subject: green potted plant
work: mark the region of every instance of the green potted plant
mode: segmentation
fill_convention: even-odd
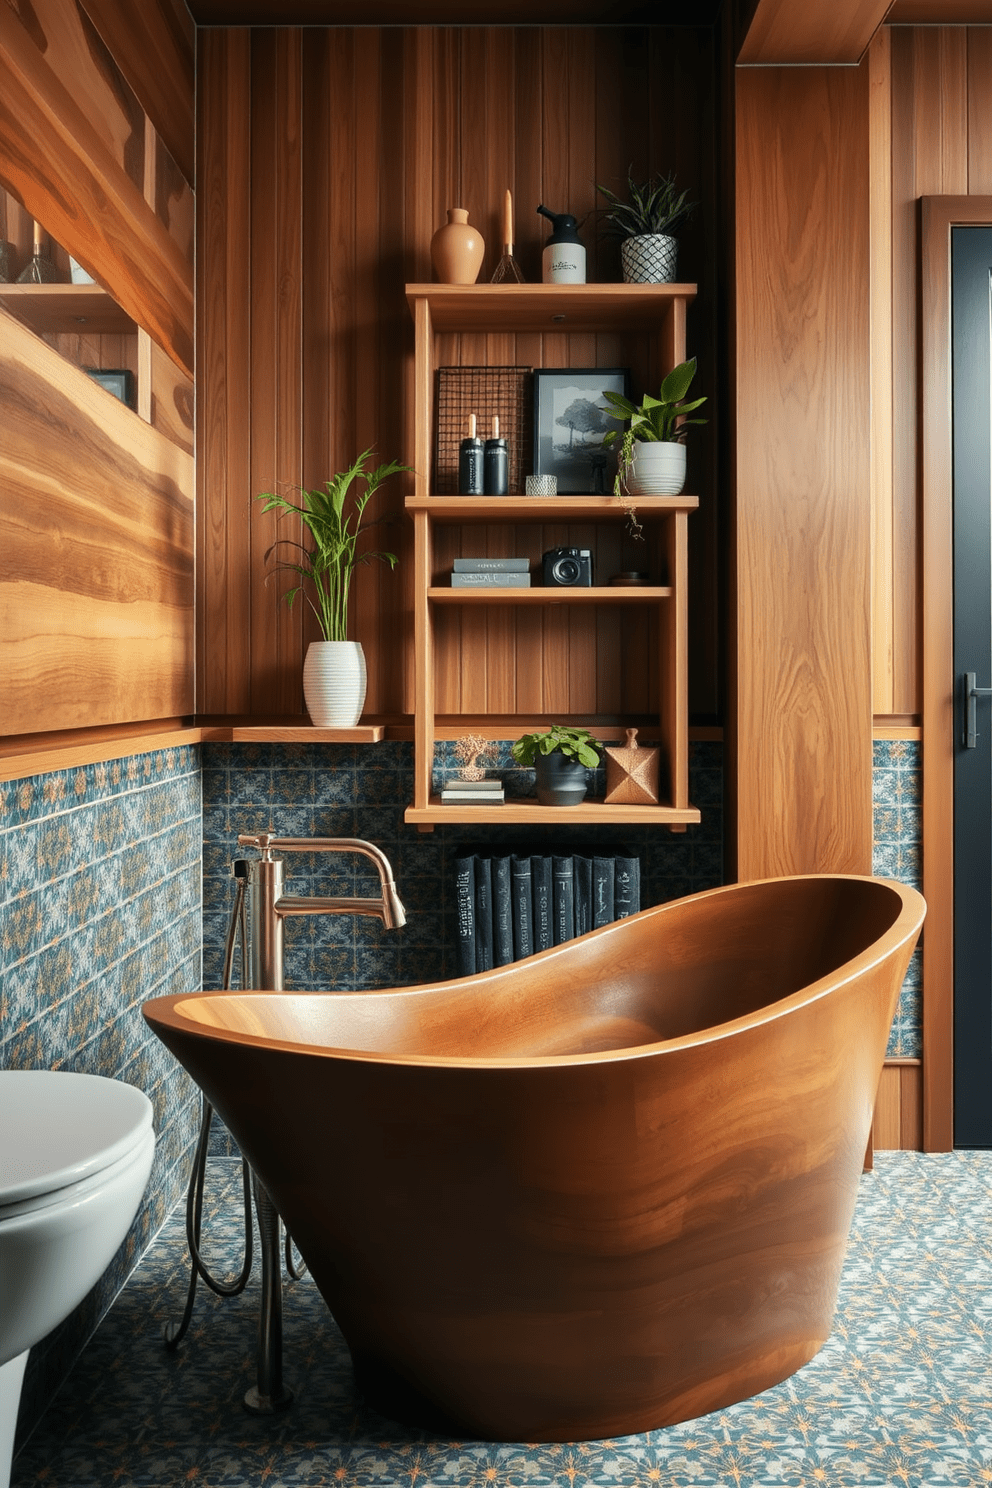
[[[588,786],[587,769],[596,767],[600,761],[599,745],[588,730],[553,724],[546,730],[522,735],[511,747],[511,754],[520,764],[535,770],[538,801],[543,805],[556,806],[577,805],[584,799]]]
[[[355,567],[379,559],[394,568],[398,560],[395,553],[357,549],[367,505],[386,478],[411,468],[395,460],[368,469],[374,451],[366,449],[349,468],[331,476],[323,485],[312,490],[298,488],[298,502],[275,493],[261,493],[256,499],[264,502],[263,512],[278,511],[281,516],[296,515],[305,529],[306,541],[278,538],[265,553],[265,561],[278,557],[270,572],[291,571],[301,580],[284,595],[290,608],[301,591],[317,618],[323,640],[310,643],[304,665],[304,694],[312,723],[319,727],[353,727],[361,716],[366,690],[366,664],[361,644],[347,639],[348,599]],[[364,481],[364,491],[347,499],[355,480]]]
[[[695,203],[690,201],[687,190],[678,191],[674,175],[658,175],[645,182],[634,181],[632,166],[628,171],[627,200],[623,200],[608,188],[598,184],[597,189],[608,201],[606,235],[620,238],[622,271],[625,282],[644,283],[674,282],[677,276],[677,233],[695,210]]]
[[[613,492],[622,500],[629,495],[679,495],[685,484],[686,464],[684,438],[689,426],[705,424],[705,419],[687,417],[706,401],[705,397],[687,401],[688,390],[696,371],[696,357],[673,368],[662,382],[658,397],[645,394],[639,406],[620,394],[610,391],[603,392],[615,417],[628,421],[624,431],[611,430],[604,437],[603,444],[612,445],[619,440],[618,463]]]

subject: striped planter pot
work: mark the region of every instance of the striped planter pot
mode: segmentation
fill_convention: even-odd
[[[353,641],[322,641],[310,643],[304,663],[303,682],[306,704],[313,726],[327,728],[350,728],[358,724],[364,705],[367,682],[366,662],[361,644]]]

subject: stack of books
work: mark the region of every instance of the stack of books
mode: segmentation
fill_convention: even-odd
[[[452,588],[495,588],[530,587],[530,561],[526,558],[509,557],[505,558],[463,558],[454,559],[451,581]]]
[[[596,846],[587,851],[538,854],[463,848],[454,862],[457,921],[458,974],[466,975],[500,966],[546,949],[605,924],[637,913],[640,908],[640,860],[622,847]]]
[[[448,781],[441,790],[440,798],[442,803],[475,804],[501,804],[504,800],[504,792],[502,780],[486,778],[479,780],[453,779]]]

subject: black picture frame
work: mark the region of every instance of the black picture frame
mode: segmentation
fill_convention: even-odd
[[[534,437],[533,474],[556,476],[558,494],[608,494],[612,491],[616,468],[616,449],[603,448],[603,436],[611,429],[622,430],[624,422],[609,415],[602,394],[606,389],[629,396],[630,373],[628,368],[572,368],[568,369],[534,369]],[[575,420],[565,423],[565,415],[574,408],[577,415]]]

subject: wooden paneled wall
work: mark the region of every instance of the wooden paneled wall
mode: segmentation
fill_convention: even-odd
[[[713,34],[705,28],[371,28],[202,30],[198,42],[199,706],[204,713],[297,714],[302,711],[300,675],[305,644],[315,633],[303,609],[286,612],[278,579],[265,583],[265,551],[287,528],[251,509],[253,496],[274,487],[317,483],[372,444],[382,456],[412,460],[412,328],[403,285],[431,279],[429,242],[449,206],[463,205],[488,242],[480,280],[490,277],[501,253],[499,210],[507,187],[515,194],[517,252],[528,280],[538,280],[547,224],[535,212],[539,201],[583,218],[590,280],[619,279],[616,248],[598,236],[596,182],[621,185],[630,166],[641,175],[672,170],[702,205],[683,241],[682,277],[701,283],[687,338],[700,359],[699,387],[711,395],[712,420],[697,447],[704,504],[691,522],[693,708],[711,717],[717,713],[719,652],[718,515],[712,470],[720,432],[717,394],[715,116]],[[390,715],[412,711],[412,529],[401,508],[406,485],[398,479],[382,492],[376,543],[401,554],[395,574],[378,564],[358,571],[351,633],[365,645],[370,672],[366,712]],[[568,349],[563,338],[464,337],[444,349],[450,362],[609,365],[617,353],[607,337]]]
[[[877,408],[889,407],[886,424],[877,429],[875,496],[876,526],[873,637],[874,714],[915,719],[921,714],[920,485],[918,354],[919,197],[930,195],[971,195],[992,193],[992,27],[893,27],[882,28],[872,47],[873,292],[874,390]]]
[[[737,71],[737,344],[736,717],[737,870],[740,879],[816,871],[870,872],[872,850],[870,632],[871,506],[870,442],[868,69],[764,68]]]
[[[10,6],[0,6],[0,181],[24,204],[28,211],[100,281],[188,375],[193,373],[193,280],[189,236],[192,220],[190,208],[179,209],[176,235],[145,199],[145,115],[107,45],[75,0],[35,0],[19,14]],[[188,185],[174,177],[172,187],[162,184],[168,218],[172,196],[188,194]],[[168,70],[170,57],[163,51],[161,66]]]
[[[117,0],[94,0],[94,16],[77,0],[33,0],[31,5],[0,6],[0,177],[3,224],[24,257],[29,255],[31,217],[39,221],[57,243],[56,261],[64,267],[67,253],[78,259],[132,318],[107,316],[125,328],[111,335],[98,331],[102,308],[87,334],[72,317],[29,331],[4,310],[0,324],[0,393],[5,417],[0,473],[0,662],[3,735],[121,726],[193,712],[193,201],[190,183],[163,139],[189,172],[193,154],[192,29],[175,0],[151,0],[139,9]],[[111,361],[137,372],[139,413],[133,413],[96,386],[73,362],[104,367]],[[22,300],[17,312],[36,323]]]
[[[192,657],[193,573],[192,460],[11,317],[0,311],[0,394],[5,426],[0,455],[0,491],[4,557],[0,596],[0,711],[5,733],[60,730],[172,716],[188,711]]]

